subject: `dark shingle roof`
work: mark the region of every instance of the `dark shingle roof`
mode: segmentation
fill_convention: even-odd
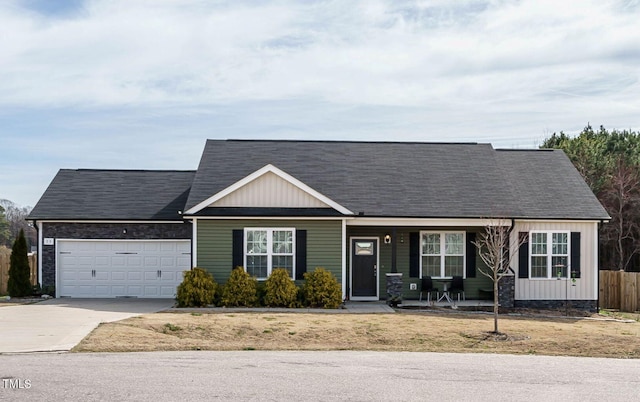
[[[363,212],[365,216],[388,217],[428,217],[451,218],[504,217],[540,218],[603,219],[609,217],[562,151],[496,151],[488,144],[462,143],[413,143],[377,142],[216,140],[209,140],[206,144],[185,209],[189,209],[268,164],[273,165],[357,214]],[[562,197],[557,194],[561,189]]]
[[[608,219],[609,216],[564,152],[560,150],[496,150],[500,168],[511,185],[511,192],[518,201],[518,216],[536,218],[541,217],[563,219],[587,219],[591,218]]]
[[[208,140],[197,171],[83,170],[60,170],[30,215],[28,219],[71,220],[180,220],[180,214],[267,165],[271,164],[358,215],[373,217],[472,218],[498,217],[544,219],[609,219],[607,214],[564,153],[558,150],[494,150],[489,144],[307,141]],[[292,216],[338,216],[337,211],[312,209],[295,210],[254,208],[218,208],[201,210],[199,216],[282,216],[283,211]]]
[[[191,171],[108,170],[70,170],[64,169],[59,171],[37,204],[31,212],[28,219],[45,219],[102,220],[182,220],[181,215],[177,212],[183,210],[195,172]]]

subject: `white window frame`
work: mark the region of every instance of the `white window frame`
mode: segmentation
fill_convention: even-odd
[[[466,280],[466,231],[440,231],[427,230],[423,231],[420,231],[420,277],[423,277],[423,257],[428,256],[437,256],[434,254],[424,254],[422,244],[424,234],[440,234],[440,254],[438,255],[440,258],[440,276],[431,276],[435,279],[452,279],[452,276],[446,276],[445,263],[446,256],[462,256],[463,258],[462,276]],[[462,254],[446,254],[446,234],[462,234]]]
[[[274,268],[280,268],[278,267],[273,267],[273,256],[292,256],[292,266],[291,279],[295,280],[296,274],[296,232],[295,228],[287,227],[271,227],[267,228],[263,227],[249,227],[244,228],[243,251],[243,265],[246,272],[247,272],[247,260],[248,254],[247,252],[248,232],[259,231],[267,231],[267,277],[256,277],[256,279],[260,281],[265,280],[270,276]],[[292,253],[273,253],[273,233],[281,231],[292,231]]]
[[[565,280],[569,279],[571,272],[571,232],[568,230],[533,230],[529,232],[529,238],[528,251],[529,255],[528,260],[528,278],[534,280],[541,280],[558,279],[552,263],[554,257],[566,257],[567,264],[565,268],[566,276],[562,276],[558,277]],[[547,275],[544,277],[534,277],[532,274],[532,261],[534,257],[540,257],[545,256],[547,260],[546,263],[546,269]],[[560,254],[553,254],[553,234],[565,234],[567,237],[567,252]],[[546,254],[533,254],[533,234],[545,234],[546,238]]]

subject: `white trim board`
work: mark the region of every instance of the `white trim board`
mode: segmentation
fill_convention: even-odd
[[[341,221],[344,219],[340,216],[334,217],[325,217],[303,216],[186,216],[184,220],[253,220],[288,220],[307,221],[316,220],[337,221]]]

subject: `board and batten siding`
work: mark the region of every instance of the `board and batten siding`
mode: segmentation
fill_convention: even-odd
[[[519,262],[517,257],[513,259],[512,264],[516,273],[515,288],[515,300],[596,300],[598,296],[597,286],[598,264],[597,248],[598,244],[598,223],[591,221],[584,222],[578,221],[547,222],[529,221],[525,222],[516,222],[512,235],[512,242],[517,241],[518,232],[528,232],[533,230],[581,232],[580,255],[581,277],[577,279],[573,287],[571,280],[518,278]]]
[[[342,222],[338,220],[274,220],[245,219],[241,220],[197,220],[197,266],[208,271],[218,283],[225,283],[229,276],[232,268],[232,233],[234,229],[242,229],[250,227],[261,228],[293,228],[307,231],[307,272],[311,272],[317,267],[323,267],[332,273],[341,284],[342,280]]]
[[[311,195],[273,173],[269,172],[222,198],[214,203],[213,206],[218,207],[272,207],[277,208],[281,207],[286,208],[327,208],[327,205]]]

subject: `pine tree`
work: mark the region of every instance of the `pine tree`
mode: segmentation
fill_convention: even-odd
[[[30,281],[30,269],[27,252],[27,245],[23,230],[21,230],[13,245],[10,260],[10,264],[8,284],[8,292],[11,297],[25,297],[32,294],[32,287]]]

